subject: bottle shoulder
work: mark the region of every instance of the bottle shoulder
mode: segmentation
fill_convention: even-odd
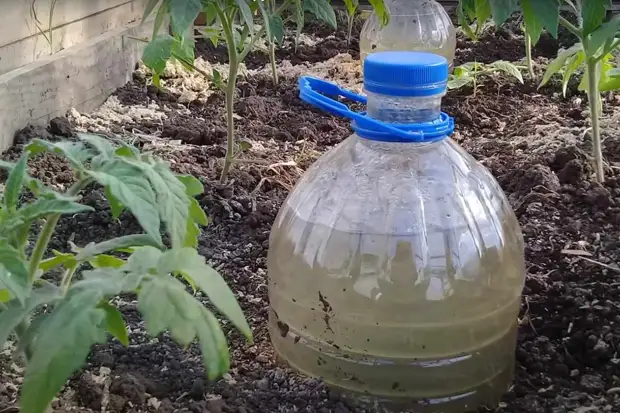
[[[476,223],[500,224],[503,220],[516,221],[507,199],[496,181],[489,172],[451,139],[428,144],[390,143],[372,141],[353,135],[316,161],[296,186],[285,202],[283,210],[295,211],[295,215],[302,220],[348,232],[369,232],[410,233],[424,231],[426,227],[447,228],[470,226]]]

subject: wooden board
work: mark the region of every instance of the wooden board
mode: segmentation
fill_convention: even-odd
[[[101,105],[114,90],[129,81],[136,63],[140,57],[145,43],[128,38],[149,36],[152,29],[152,23],[142,25],[136,23],[127,27],[108,32],[83,43],[0,76],[0,151],[7,149],[12,143],[15,132],[30,123],[46,124],[53,117],[65,115],[70,108],[74,107],[82,111],[90,111]]]
[[[40,22],[40,27],[36,26],[31,10],[32,0],[0,0],[3,12],[0,16],[0,27],[3,27],[0,37],[0,75],[7,72],[100,35],[110,30],[115,30],[141,18],[147,0],[57,0],[52,17],[52,44],[48,43],[49,35],[49,20],[52,0],[36,0],[35,5],[37,18]]]

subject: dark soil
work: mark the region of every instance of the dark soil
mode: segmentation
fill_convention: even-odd
[[[620,129],[610,121],[606,125],[604,152],[609,162],[605,184],[595,184],[588,158],[590,144],[583,137],[587,119],[582,102],[561,98],[552,87],[538,92],[533,84],[519,85],[492,78],[474,93],[469,89],[448,94],[443,109],[455,117],[458,127],[453,138],[492,171],[511,200],[524,232],[528,275],[521,312],[515,383],[496,412],[517,413],[620,412],[620,269],[620,172],[614,162],[620,161]],[[155,151],[170,160],[175,170],[199,176],[207,186],[200,202],[213,221],[201,236],[199,249],[223,275],[235,291],[253,329],[256,344],[249,346],[231,330],[232,370],[216,383],[207,382],[197,347],[181,349],[166,335],[154,340],[145,335],[135,303],[129,299],[118,300],[130,328],[131,347],[125,348],[115,340],[94,350],[83,373],[77,374],[54,406],[59,411],[102,411],[125,413],[149,411],[211,413],[325,412],[357,412],[317,380],[303,377],[276,363],[267,331],[266,255],[270,228],[281,203],[299,176],[319,155],[352,134],[347,122],[309,108],[298,99],[295,80],[284,78],[276,89],[268,79],[251,78],[239,84],[237,134],[263,146],[249,150],[247,157],[263,159],[271,168],[260,164],[236,166],[228,186],[216,185],[225,137],[222,95],[214,95],[206,105],[189,104],[190,115],[171,116],[163,126],[146,122],[126,127],[160,133],[162,139],[181,139],[181,145],[155,147]],[[99,191],[91,191],[84,201],[97,208],[97,212],[64,219],[52,247],[65,250],[68,239],[79,245],[138,230],[131,217],[113,221]],[[522,42],[487,36],[476,45],[460,40],[459,59],[520,58]],[[30,172],[52,184],[67,185],[72,181],[66,163],[51,155],[33,161]],[[142,104],[152,99],[166,105],[175,96],[157,96],[138,80],[116,92],[124,104]],[[0,385],[0,412],[11,411],[17,391],[8,361],[2,374],[7,383]],[[56,126],[52,125],[49,132],[31,127],[4,157],[14,158],[27,138],[38,135],[52,140]],[[323,46],[295,58],[310,61],[324,60],[342,49]],[[620,112],[620,103],[612,97],[606,102],[608,114]],[[573,250],[587,250],[587,256],[574,255]],[[297,166],[274,164],[294,160]],[[292,52],[283,52],[279,56],[289,58]],[[222,59],[205,54],[207,60]],[[543,49],[538,55],[549,57]]]

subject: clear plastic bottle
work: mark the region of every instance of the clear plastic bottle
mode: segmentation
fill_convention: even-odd
[[[456,30],[447,12],[439,2],[434,0],[385,0],[385,4],[390,14],[390,21],[385,27],[381,27],[381,23],[374,11],[364,24],[360,36],[360,48],[362,63],[368,54],[381,51],[422,51],[434,53],[444,56],[448,60],[450,69],[452,69],[456,46]]]
[[[300,180],[283,205],[272,228],[268,258],[270,310],[270,331],[277,354],[300,372],[318,377],[362,403],[371,403],[377,411],[407,411],[441,413],[463,412],[481,405],[495,405],[512,381],[520,299],[525,277],[523,242],[519,224],[506,198],[493,176],[449,137],[455,126],[451,118],[440,111],[441,99],[445,93],[448,71],[446,59],[430,53],[384,52],[370,55],[364,65],[364,87],[367,98],[343,90],[333,84],[309,77],[300,78],[301,98],[329,112],[352,118],[354,134],[320,158]],[[367,104],[367,115],[349,111],[345,105],[320,94],[318,90],[330,96],[339,95]]]

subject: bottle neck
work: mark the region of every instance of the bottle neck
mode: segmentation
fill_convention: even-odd
[[[434,121],[440,117],[441,113],[441,101],[444,94],[427,97],[399,97],[383,95],[367,92],[367,116],[380,121],[388,123],[410,124],[415,123],[425,123]]]

